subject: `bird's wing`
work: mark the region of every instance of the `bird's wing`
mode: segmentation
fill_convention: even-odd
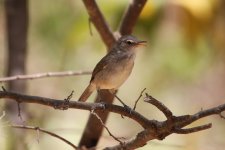
[[[108,62],[112,61],[113,58],[109,58],[113,55],[108,55],[108,54],[100,60],[95,67],[92,73],[92,76],[90,82],[93,81],[94,77],[95,79],[95,75],[106,68],[107,68],[107,67],[110,63]]]

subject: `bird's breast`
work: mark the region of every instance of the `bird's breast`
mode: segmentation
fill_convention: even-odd
[[[127,55],[126,57],[122,57],[106,65],[106,67],[96,75],[94,83],[95,81],[97,88],[102,89],[116,89],[120,87],[126,80],[129,76],[132,71],[134,64],[134,57],[136,56],[131,56]]]

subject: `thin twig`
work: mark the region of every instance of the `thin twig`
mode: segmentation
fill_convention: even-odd
[[[207,124],[195,127],[191,128],[183,129],[178,128],[180,129],[174,129],[174,133],[181,134],[187,134],[196,132],[208,129],[212,127],[212,124],[210,123],[208,124]]]
[[[113,136],[113,140],[114,139],[120,143],[122,146],[123,142],[121,141],[111,133],[107,126],[103,123],[102,119],[94,112],[94,109],[93,111],[92,109],[91,114],[95,115],[102,125],[107,131],[112,138]]]
[[[78,149],[77,145],[76,147],[75,145],[64,138],[54,133],[38,127],[29,126],[15,125],[10,125],[9,127],[22,129],[26,129],[31,130],[40,131],[54,137],[59,139],[63,141],[74,148],[74,149]]]
[[[119,101],[125,108],[127,106],[115,93],[114,95],[117,100],[119,100]]]
[[[64,99],[64,102],[59,105],[60,104],[55,104],[54,107],[55,109],[66,110],[69,108],[71,98],[72,98],[74,91],[72,91],[69,96],[66,96],[68,97]]]
[[[67,71],[63,72],[51,72],[41,73],[26,75],[19,75],[8,77],[6,77],[0,78],[0,83],[5,82],[16,80],[30,80],[43,78],[50,77],[63,77],[72,76],[85,75],[89,75],[93,72],[89,71]]]
[[[63,100],[67,101],[70,101],[74,93],[74,89],[66,99]]]
[[[141,92],[138,98],[135,102],[133,109],[134,110],[135,110],[138,102],[143,95],[143,93],[146,89],[145,87]]]
[[[173,115],[171,111],[163,104],[161,102],[154,98],[150,95],[149,96],[146,92],[146,96],[144,100],[144,101],[150,103],[155,106],[161,111],[162,111],[164,115],[165,115],[167,119],[171,119]]]
[[[67,110],[69,108],[69,104],[74,92],[73,90],[68,97],[64,99],[64,103],[63,104],[58,106],[56,104],[55,109]]]
[[[21,112],[20,102],[17,101],[18,114],[18,116],[20,119],[23,124],[24,122],[24,121],[22,117]]]
[[[190,124],[202,118],[212,115],[219,115],[223,112],[225,111],[225,104],[221,104],[223,105],[219,105],[219,106],[208,109],[203,110],[198,112],[194,114],[189,116],[189,120],[188,118],[187,120],[178,122],[178,124],[176,126],[180,128],[181,128]]]

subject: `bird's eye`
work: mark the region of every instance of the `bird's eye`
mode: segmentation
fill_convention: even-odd
[[[130,45],[134,43],[133,42],[132,40],[127,40],[126,43]]]

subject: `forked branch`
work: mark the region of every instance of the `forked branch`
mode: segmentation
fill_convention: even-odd
[[[176,116],[172,115],[172,111],[160,102],[151,96],[146,93],[145,101],[154,105],[168,118],[164,121],[151,120],[145,117],[132,109],[128,110],[128,108],[115,105],[111,104],[95,103],[91,103],[74,101],[68,101],[67,105],[68,109],[80,109],[92,111],[107,111],[116,113],[131,118],[143,127],[143,131],[139,132],[136,136],[129,140],[124,142],[123,141],[122,145],[120,140],[119,144],[115,146],[106,148],[111,150],[118,149],[122,149],[124,148],[129,149],[133,149],[144,146],[148,141],[155,139],[161,140],[169,135],[174,133],[179,134],[186,134],[200,131],[211,128],[212,124],[210,123],[203,125],[190,128],[183,128],[186,126],[201,118],[206,117],[212,115],[221,115],[222,112],[225,111],[225,104],[223,104],[213,108],[199,111],[195,114],[191,115]],[[25,95],[11,92],[5,90],[0,92],[0,99],[7,98],[14,100],[21,103],[34,103],[52,107],[56,109],[61,109],[65,104],[65,100],[59,100],[41,97]],[[114,139],[117,139],[114,135]]]

